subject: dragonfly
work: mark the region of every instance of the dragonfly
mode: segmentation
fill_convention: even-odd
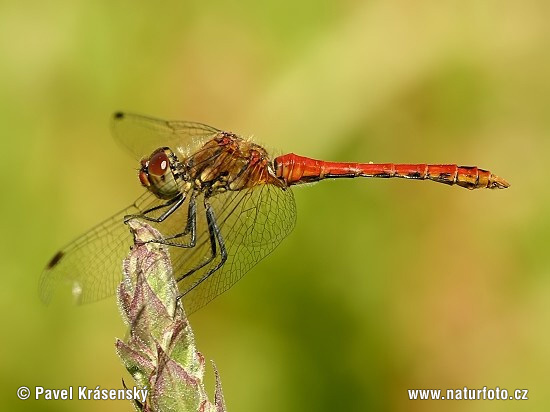
[[[138,178],[145,191],[135,202],[69,243],[53,256],[42,272],[39,289],[42,300],[47,303],[63,284],[70,286],[76,303],[88,303],[114,295],[121,280],[121,262],[133,243],[125,222],[131,218],[140,218],[157,228],[163,235],[157,242],[166,245],[169,250],[182,303],[188,315],[193,313],[230,288],[259,261],[271,253],[292,230],[296,219],[296,207],[291,186],[338,178],[401,178],[415,180],[427,180],[470,189],[503,189],[510,186],[505,180],[484,169],[453,164],[411,164],[332,162],[313,159],[291,153],[272,158],[263,147],[236,134],[198,123],[179,121],[168,121],[135,114],[116,112],[112,118],[112,129],[116,140],[129,150],[140,163]]]

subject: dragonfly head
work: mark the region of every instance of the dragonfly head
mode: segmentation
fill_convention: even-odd
[[[169,199],[173,198],[180,193],[180,189],[176,175],[178,161],[174,153],[167,147],[156,149],[149,157],[142,158],[141,163],[141,167],[139,173],[139,177],[141,184],[161,199]]]

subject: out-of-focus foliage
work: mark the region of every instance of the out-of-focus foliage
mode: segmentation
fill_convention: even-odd
[[[294,234],[232,289],[191,318],[199,349],[219,366],[229,411],[335,411],[339,410],[456,411],[549,410],[550,266],[550,196],[546,169],[550,143],[550,7],[547,1],[392,1],[164,2],[97,1],[3,2],[0,8],[0,144],[2,159],[0,320],[3,333],[0,354],[0,402],[6,411],[131,411],[126,401],[20,401],[15,397],[18,386],[121,388],[121,377],[130,380],[114,351],[114,337],[125,333],[114,298],[75,309],[66,298],[47,308],[38,301],[37,284],[42,267],[61,245],[132,201],[141,193],[133,160],[113,142],[107,125],[110,114],[118,108],[170,119],[193,120],[252,136],[277,154],[292,152],[332,160],[456,163],[487,167],[513,184],[507,191],[470,191],[427,182],[356,179],[324,182],[296,190],[298,221]],[[408,401],[407,389],[420,388],[529,388],[531,401]],[[211,370],[207,387],[215,386]]]

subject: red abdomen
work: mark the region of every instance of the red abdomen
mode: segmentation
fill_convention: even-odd
[[[503,179],[486,170],[475,167],[465,166],[459,166],[455,164],[436,165],[432,164],[399,164],[387,163],[381,164],[365,163],[327,162],[296,155],[292,153],[277,157],[274,161],[275,174],[288,185],[292,185],[313,182],[328,178],[340,178],[367,177],[390,178],[395,177],[422,180],[430,180],[450,185],[456,185],[470,189],[483,188],[506,188],[510,185]]]

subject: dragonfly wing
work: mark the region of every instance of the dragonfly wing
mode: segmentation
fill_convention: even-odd
[[[168,147],[178,154],[184,157],[189,156],[189,151],[200,146],[205,141],[211,139],[220,132],[218,129],[199,123],[179,121],[167,121],[146,116],[128,113],[118,112],[113,115],[112,122],[112,129],[115,139],[127,149],[128,149],[137,160],[141,160],[144,156],[148,156],[155,150],[161,147]]]
[[[265,184],[246,190],[225,192],[209,198],[228,254],[227,260],[221,268],[205,279],[205,274],[220,261],[218,244],[216,257],[201,269],[179,282],[178,286],[183,297],[182,301],[188,314],[193,313],[227,290],[257,263],[275,249],[278,245],[293,229],[296,217],[295,201],[291,191]],[[113,295],[121,280],[122,262],[133,243],[132,237],[123,221],[125,215],[140,214],[145,210],[159,204],[159,200],[150,193],[146,193],[133,204],[95,227],[69,244],[58,252],[43,271],[40,282],[40,296],[47,304],[56,290],[64,285],[71,289],[77,303],[89,303]],[[197,237],[196,246],[192,248],[169,247],[176,279],[201,263],[211,255],[211,245],[203,198],[198,198],[197,203]],[[183,232],[187,223],[188,201],[163,222],[154,225],[165,237]],[[147,215],[154,217],[161,212],[157,211]]]
[[[123,222],[125,215],[142,213],[146,209],[159,203],[158,199],[148,191],[133,204],[96,226],[67,245],[54,256],[41,274],[39,290],[41,299],[48,304],[57,288],[65,286],[71,288],[76,303],[88,303],[102,299],[114,294],[122,276],[122,261],[133,243],[133,239],[128,228]]]
[[[227,192],[216,195],[208,199],[215,213],[216,222],[220,230],[228,255],[227,260],[223,266],[205,279],[206,272],[220,262],[219,245],[217,245],[217,256],[212,262],[179,282],[178,286],[183,296],[182,300],[187,313],[191,314],[231,287],[258,262],[273,251],[278,245],[292,230],[295,224],[296,216],[295,200],[290,189],[284,190],[273,185],[263,184],[249,189],[236,192]],[[211,244],[203,205],[200,201],[201,205],[197,213],[197,245],[191,249],[170,248],[176,279],[202,262],[211,254]]]

